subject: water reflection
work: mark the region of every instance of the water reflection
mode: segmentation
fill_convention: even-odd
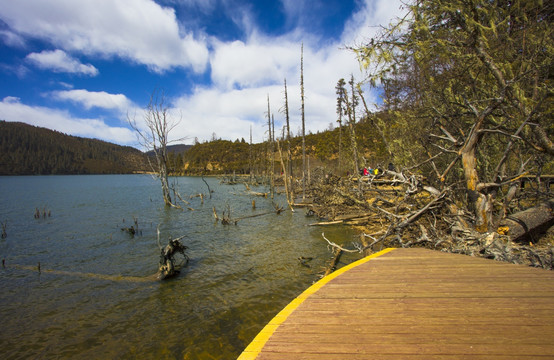
[[[251,209],[252,198],[244,194],[244,186],[218,186],[218,179],[207,179],[215,193],[202,204],[200,198],[189,199],[192,211],[167,209],[159,199],[159,185],[149,176],[50,176],[46,177],[0,177],[0,221],[8,220],[8,237],[0,242],[0,251],[8,266],[0,271],[0,312],[3,324],[0,334],[2,358],[143,358],[234,359],[265,324],[290,301],[315,281],[330,256],[319,229],[305,226],[314,219],[306,219],[302,211],[268,215],[241,220],[237,225],[225,226],[214,223],[212,207],[222,210],[229,206],[233,218],[273,210],[270,200],[256,198],[256,210]],[[165,282],[152,281],[152,275],[156,272],[159,252],[156,240],[156,227],[159,223],[164,244],[170,236],[188,235],[182,242],[189,248],[190,264],[179,277]],[[183,197],[208,191],[200,178],[178,178]],[[341,244],[351,241],[352,232],[344,228],[325,228],[326,236]],[[133,217],[137,218],[143,235],[131,237],[120,229],[133,223]],[[34,207],[47,206],[52,212],[51,218],[37,220],[33,218]],[[314,257],[309,267],[300,266],[298,256]],[[40,274],[35,270],[38,262],[42,264]],[[276,198],[277,203],[285,204],[284,198]]]

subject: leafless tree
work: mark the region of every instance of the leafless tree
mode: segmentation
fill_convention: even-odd
[[[303,64],[303,44],[302,42],[301,51],[301,76],[300,80],[301,100],[301,106],[302,128],[302,157],[303,161],[302,190],[302,200],[306,199],[305,198],[306,184],[306,157],[305,134],[305,120],[304,87]]]
[[[151,161],[151,157],[148,155],[148,160],[153,171],[161,183],[163,199],[166,206],[179,207],[172,201],[168,179],[168,157],[167,146],[172,143],[184,140],[184,138],[169,140],[169,133],[180,123],[181,119],[176,120],[170,113],[166,100],[164,92],[155,90],[152,94],[148,105],[145,110],[144,117],[144,128],[137,124],[135,117],[132,118],[128,116],[128,121],[131,127],[136,131],[140,145],[148,152],[152,152],[155,158],[155,162]]]

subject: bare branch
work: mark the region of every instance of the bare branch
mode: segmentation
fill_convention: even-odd
[[[322,236],[324,240],[326,240],[329,245],[330,246],[345,252],[354,253],[359,252],[361,251],[357,250],[346,249],[329,240],[325,237],[324,233],[322,233]]]

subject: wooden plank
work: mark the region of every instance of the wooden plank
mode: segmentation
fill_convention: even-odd
[[[327,324],[323,326],[315,324],[295,324],[286,322],[277,328],[274,333],[291,333],[306,336],[325,333],[354,335],[365,334],[379,334],[405,335],[422,333],[431,335],[438,334],[458,334],[472,333],[478,340],[482,335],[495,334],[511,334],[507,331],[513,329],[513,325],[483,324],[459,324],[454,328],[447,328],[440,324],[436,325],[418,324],[402,326],[388,324],[382,325],[368,324],[368,323],[345,326],[342,324]],[[544,325],[534,325],[521,325],[517,327],[521,332],[516,336],[510,336],[514,339],[525,339],[528,335],[537,333],[554,340],[554,331],[550,324]]]
[[[452,355],[444,354],[436,355],[424,354],[426,355],[410,354],[377,354],[373,355],[361,354],[348,354],[347,360],[520,360],[537,359],[537,356],[533,355],[459,355],[461,354]],[[269,352],[264,352],[254,359],[261,360],[281,360],[285,359],[306,360],[345,360],[345,354],[302,354],[286,352],[273,353]]]
[[[309,289],[274,318],[239,359],[482,359],[522,359],[534,357],[554,357],[554,272],[452,254],[448,254],[422,249],[398,249],[375,255],[371,259],[352,266],[331,278],[324,278],[319,285]]]
[[[309,343],[339,343],[344,345],[348,345],[361,343],[369,347],[373,347],[379,344],[385,343],[400,346],[404,344],[469,344],[467,343],[493,346],[514,345],[524,345],[528,344],[537,345],[545,344],[545,340],[553,339],[541,334],[532,333],[515,338],[502,333],[493,333],[489,332],[480,334],[478,338],[472,333],[447,333],[437,332],[431,337],[426,333],[410,333],[396,334],[360,333],[353,337],[352,334],[336,333],[313,333],[307,336],[302,333],[295,333],[278,331],[274,333],[279,335],[279,341],[282,343],[294,344]]]
[[[394,346],[390,344],[371,344],[367,345],[362,343],[350,344],[312,342],[310,343],[302,343],[301,346],[290,346],[296,344],[283,343],[276,341],[268,341],[263,351],[274,352],[280,352],[322,354],[341,354],[347,358],[349,354],[386,355],[402,354],[406,355],[410,354],[429,355],[507,355],[505,354],[516,355],[554,356],[554,345],[542,344],[544,345],[537,345],[527,344],[524,346],[518,344],[514,345],[503,344],[499,346],[491,346],[491,344],[439,344],[435,343],[423,344],[417,344],[405,343]]]

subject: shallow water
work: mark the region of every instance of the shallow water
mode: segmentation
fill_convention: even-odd
[[[201,192],[207,194],[207,187],[200,178],[175,178],[181,193],[191,203],[185,211],[164,208],[159,183],[147,175],[109,175],[105,176],[64,176],[0,177],[0,222],[7,222],[7,238],[0,241],[0,255],[6,262],[6,268],[0,269],[0,311],[2,322],[0,336],[0,354],[3,359],[38,358],[82,358],[235,359],[262,327],[291,300],[318,279],[319,273],[331,257],[319,228],[306,226],[314,218],[306,218],[303,210],[266,215],[242,220],[237,225],[224,226],[213,221],[212,206],[220,213],[229,206],[234,218],[270,211],[274,207],[269,199],[249,197],[243,185],[219,185],[219,179],[207,178],[213,192],[212,199],[188,198]],[[155,229],[159,225],[164,244],[168,238],[184,235],[190,262],[178,277],[161,283],[151,279],[156,271],[159,253]],[[346,227],[325,227],[326,236],[339,244],[348,244],[355,234]],[[138,221],[141,234],[133,237],[119,229],[133,225],[134,216]],[[34,219],[35,208],[50,210],[51,217]],[[310,268],[299,265],[298,256],[314,257]],[[347,254],[343,259],[346,264],[360,257]],[[277,197],[276,202],[286,206],[285,197]],[[257,209],[252,209],[253,198]]]

